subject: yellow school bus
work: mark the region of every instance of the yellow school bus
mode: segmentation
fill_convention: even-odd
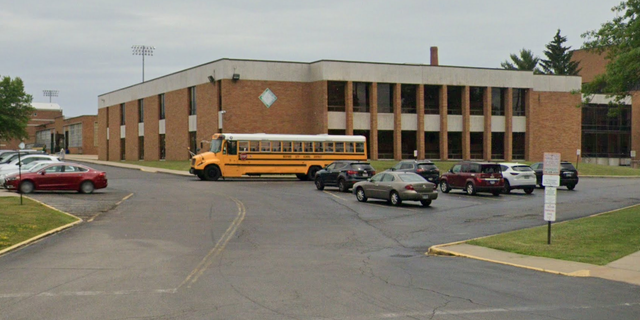
[[[365,136],[339,135],[301,135],[279,134],[247,134],[221,133],[212,135],[209,151],[195,155],[191,159],[190,173],[195,175],[202,180],[216,181],[221,178],[229,177],[258,176],[266,174],[294,174],[301,180],[313,180],[317,171],[336,160],[367,160],[366,140]]]

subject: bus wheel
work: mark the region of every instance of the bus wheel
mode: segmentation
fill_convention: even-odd
[[[205,178],[204,173],[197,173],[197,177],[201,180],[205,180]]]
[[[217,181],[221,176],[220,168],[214,165],[210,165],[205,168],[204,173],[204,177],[206,180],[213,181]]]
[[[308,179],[308,178],[307,174],[296,174],[296,176],[299,180],[303,181],[307,181]]]
[[[313,166],[309,168],[308,173],[308,180],[315,180],[316,173],[320,170],[321,170],[321,167],[317,166]]]

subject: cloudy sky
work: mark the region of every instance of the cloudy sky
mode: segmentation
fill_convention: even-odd
[[[525,47],[540,56],[559,28],[568,39],[567,45],[577,50],[583,44],[580,34],[598,27],[615,16],[610,9],[621,0],[536,0],[526,1],[504,0],[378,0],[356,1],[348,0],[298,1],[272,0],[268,1],[248,0],[222,1],[189,0],[175,1],[160,0],[58,1],[0,0],[0,76],[21,77],[35,102],[48,102],[49,98],[43,96],[42,90],[59,90],[59,96],[52,99],[60,104],[66,117],[96,114],[98,95],[138,83],[142,80],[142,57],[132,55],[131,45],[155,45],[154,56],[145,58],[145,80],[151,79],[222,58],[295,61],[308,62],[325,59],[399,63],[429,63],[429,47],[438,45],[440,65],[496,68],[511,54]]]

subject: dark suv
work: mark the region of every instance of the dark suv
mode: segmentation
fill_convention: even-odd
[[[428,160],[402,160],[393,167],[389,169],[390,171],[403,172],[412,172],[417,174],[423,177],[428,181],[433,183],[438,184],[440,175],[440,171],[437,167],[432,161]]]
[[[455,164],[449,171],[442,174],[439,183],[440,189],[443,193],[447,193],[452,189],[464,189],[468,194],[472,195],[478,192],[491,192],[494,196],[498,196],[502,191],[504,185],[504,181],[500,165],[496,163],[482,162],[472,162],[466,161]]]
[[[560,186],[566,186],[570,190],[574,190],[579,181],[578,172],[571,162],[562,161],[559,174],[560,180]],[[531,165],[531,168],[535,171],[536,179],[536,184],[543,187],[542,181],[543,171],[543,162],[539,162]]]
[[[342,192],[346,192],[357,182],[366,180],[371,177],[376,173],[374,168],[369,163],[354,161],[335,161],[316,173],[315,184],[318,190],[323,190],[327,186],[335,186]]]

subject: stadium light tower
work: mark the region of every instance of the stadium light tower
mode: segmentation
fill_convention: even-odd
[[[58,97],[59,90],[43,90],[43,95],[49,97],[49,101],[51,104],[52,100],[52,97]]]
[[[141,55],[142,57],[142,82],[144,82],[144,64],[145,56],[153,56],[153,52],[156,48],[154,46],[140,45],[133,45],[132,48],[132,54],[135,55]]]

